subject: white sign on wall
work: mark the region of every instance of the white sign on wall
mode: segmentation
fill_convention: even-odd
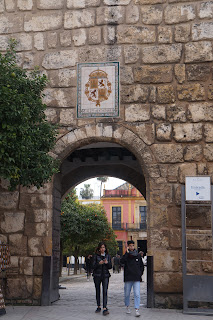
[[[193,177],[186,177],[185,186],[186,184],[186,201],[210,201],[211,199],[211,180],[209,176],[195,176]]]

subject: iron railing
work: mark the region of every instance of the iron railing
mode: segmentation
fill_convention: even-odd
[[[129,231],[133,230],[136,231],[143,230],[147,230],[147,224],[145,223],[112,223],[111,225],[113,230],[124,230]]]

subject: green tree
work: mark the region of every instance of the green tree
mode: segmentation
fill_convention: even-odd
[[[104,177],[98,177],[97,180],[101,181],[100,190],[100,197],[101,199],[102,189],[102,184],[105,182],[107,182],[108,178],[107,176],[102,176]]]
[[[113,250],[112,254],[117,251],[117,243],[115,239],[115,235],[108,222],[104,208],[100,205],[95,204],[83,205],[79,204],[76,198],[76,196],[73,192],[64,199],[62,203],[61,222],[61,240],[63,248],[63,253],[67,255],[71,255],[72,254],[75,258],[75,264],[74,273],[77,274],[77,260],[78,256],[84,255],[85,256],[89,254],[94,253],[94,251],[100,241],[106,241],[110,246],[111,250]]]
[[[92,191],[94,190],[90,188],[90,184],[84,184],[84,188],[81,188],[80,193],[80,194],[83,200],[84,199],[89,199],[93,198],[94,191]]]
[[[33,185],[40,187],[52,177],[52,175],[58,171],[56,162],[48,153],[54,146],[57,132],[55,127],[47,122],[44,112],[47,106],[42,103],[42,92],[46,85],[47,79],[45,75],[41,76],[39,70],[35,70],[30,73],[17,66],[15,48],[16,42],[11,40],[9,48],[5,54],[0,54],[0,160],[1,164],[0,169],[0,177],[9,180],[11,190],[15,189],[17,185],[29,186]]]

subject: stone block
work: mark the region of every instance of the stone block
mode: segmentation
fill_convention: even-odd
[[[179,100],[190,101],[196,101],[205,100],[205,91],[204,86],[198,83],[195,83],[193,84],[178,85],[177,88],[178,98]]]
[[[9,19],[9,17],[4,15],[5,14],[0,14],[0,34],[16,33],[24,31],[23,30],[23,17],[21,16],[13,16],[13,20]]]
[[[154,4],[159,4],[164,3],[167,1],[165,0],[135,0],[135,3],[140,5],[149,4],[147,5]]]
[[[172,128],[171,124],[162,123],[157,125],[156,126],[156,134],[157,140],[162,141],[171,141]]]
[[[150,106],[145,104],[134,104],[126,106],[125,111],[125,121],[129,122],[133,122],[144,121],[150,120]]]
[[[44,253],[44,247],[43,238],[41,237],[29,237],[28,240],[28,248],[29,256],[42,256]]]
[[[138,22],[139,20],[140,15],[138,6],[134,5],[129,5],[131,6],[127,6],[126,11],[126,23],[129,24],[134,24]]]
[[[190,65],[186,65],[186,71],[187,79],[190,81],[205,81],[209,78],[211,70],[209,65],[207,64],[188,64]]]
[[[25,213],[23,212],[5,212],[3,217],[3,221],[1,223],[1,229],[3,233],[9,233],[20,232],[24,230],[24,225]]]
[[[39,299],[41,298],[42,290],[42,278],[34,277],[33,292],[33,298],[35,299]]]
[[[75,46],[81,46],[85,45],[87,38],[86,30],[84,29],[77,29],[79,30],[74,30],[73,33],[73,41]]]
[[[175,76],[177,80],[179,83],[183,83],[185,80],[185,64],[176,64],[174,68]]]
[[[117,41],[116,30],[115,26],[104,26],[103,29],[103,35],[104,43],[107,44],[111,44],[111,45],[116,43]]]
[[[51,87],[63,87],[61,88],[68,87],[74,87],[76,86],[77,76],[76,70],[72,69],[60,69],[58,70],[50,71],[49,74],[49,79]]]
[[[208,98],[209,100],[213,100],[213,84],[210,84],[208,87]]]
[[[11,256],[10,259],[11,264],[11,268],[18,268],[19,264],[19,257],[17,256]]]
[[[74,108],[70,109],[62,109],[60,110],[59,119],[59,123],[62,125],[67,126],[71,126],[76,123],[76,112]]]
[[[78,62],[89,62],[87,61],[94,62],[105,61],[106,57],[106,52],[105,48],[104,48],[100,46],[96,47],[90,46],[90,48],[80,48],[78,49],[78,53],[79,57],[78,58]],[[111,48],[114,49],[115,47]]]
[[[13,192],[1,192],[0,195],[0,208],[3,209],[14,209],[18,206],[19,192],[17,191]]]
[[[152,115],[154,119],[161,120],[165,120],[166,118],[166,107],[162,105],[153,105],[152,108]]]
[[[96,14],[97,18],[97,23],[98,25],[111,24],[120,24],[124,23],[125,15],[125,7],[121,6],[113,6],[111,7],[101,7],[97,8]]]
[[[127,85],[129,84],[133,84],[134,82],[133,72],[132,67],[127,66],[123,66],[121,67],[120,68],[120,80],[121,84]]]
[[[91,45],[96,44],[100,44],[101,42],[101,29],[98,27],[94,27],[89,29],[88,43]]]
[[[173,85],[165,85],[157,87],[157,102],[160,103],[171,103],[175,101],[175,87],[174,89]]]
[[[163,45],[155,46],[143,47],[142,50],[142,59],[144,63],[162,63],[179,62],[181,58],[182,50],[182,45],[180,44],[173,44],[171,45]]]
[[[133,86],[122,86],[121,91],[121,102],[124,103],[145,102],[146,102],[148,98],[149,92],[148,87],[140,85],[135,85]]]
[[[148,145],[152,145],[154,143],[155,137],[155,129],[154,124],[142,123],[143,124],[139,124],[136,126],[136,130],[141,139]]]
[[[24,54],[23,61],[23,69],[33,70],[32,69],[34,68],[35,64],[35,53],[33,52],[27,52]]]
[[[201,40],[206,40],[210,39],[210,41],[213,37],[213,22],[203,22],[199,23],[193,24],[192,29],[192,40],[196,41]]]
[[[17,8],[22,11],[28,11],[33,9],[33,0],[18,0],[17,3]]]
[[[5,0],[5,3],[6,11],[10,12],[14,12],[15,10],[16,4],[15,0]]]
[[[192,122],[207,121],[213,121],[213,105],[212,103],[204,102],[202,103],[193,103],[189,104],[188,111],[188,117]]]
[[[168,24],[172,24],[190,21],[195,19],[196,15],[195,13],[195,9],[193,5],[168,5],[165,9],[165,22]]]
[[[194,163],[182,163],[184,164],[180,164],[179,169],[179,182],[182,184],[186,183],[185,182],[185,177],[188,176],[196,176],[197,174],[197,165]]]
[[[206,144],[204,147],[204,153],[205,159],[209,161],[213,161],[213,144]]]
[[[45,50],[45,43],[44,34],[41,32],[37,33],[34,36],[34,46],[37,50],[41,51]]]
[[[197,42],[189,43],[185,44],[185,62],[195,62],[212,61],[213,59],[212,47],[212,43],[208,41],[199,41],[201,42]]]
[[[168,250],[165,250],[161,251],[155,251],[154,260],[154,272],[167,272],[171,271],[176,272],[174,271],[179,271],[179,252],[177,251]]]
[[[172,73],[173,69],[171,65],[155,66],[145,66],[145,65],[141,67],[135,67],[134,70],[134,77],[136,82],[145,83],[158,83],[171,82],[172,80]]]
[[[117,28],[117,43],[122,44],[122,43],[126,44],[131,43],[129,44],[136,43],[151,43],[155,42],[156,38],[155,27],[149,26],[150,27],[130,26],[119,25]]]
[[[0,239],[1,243],[6,244],[8,243],[7,236],[2,234],[0,234]]]
[[[8,278],[7,280],[7,284],[6,293],[7,299],[26,299],[32,297],[33,287],[33,277],[22,277],[18,278]]]
[[[35,275],[39,276],[43,274],[43,257],[34,257],[34,267],[33,271],[34,275]]]
[[[152,149],[155,155],[157,161],[161,163],[174,163],[183,162],[183,148],[181,145],[173,144],[167,144],[163,143],[161,144],[156,144],[152,146]]]
[[[179,227],[181,227],[181,208],[176,206],[169,206],[167,209],[169,217],[169,220],[172,226]],[[171,240],[171,230],[177,230],[176,228],[174,229],[170,229],[170,242]]]
[[[75,66],[78,60],[78,54],[76,50],[63,50],[65,51],[54,52],[45,54],[42,64],[42,66],[46,69],[59,69],[64,68],[71,67]]]
[[[149,100],[148,98],[149,102],[153,103],[156,102],[156,87],[154,86],[150,86],[149,89],[150,89]]]
[[[159,229],[159,228],[157,229],[152,229],[152,232],[150,241],[151,247],[152,249],[159,248],[164,249],[168,249],[169,245],[169,230],[163,229]]]
[[[65,12],[64,19],[64,28],[67,29],[73,29],[78,28],[91,27],[95,25],[95,13],[94,9],[86,9],[82,10],[70,11]]]
[[[48,88],[50,89],[45,89],[43,93],[44,93],[43,101],[47,106],[54,107],[71,107],[75,106],[76,98],[76,91],[74,88],[66,89],[67,88],[56,89]]]
[[[31,257],[20,257],[20,274],[29,275],[33,275],[33,258]]]
[[[154,276],[154,285],[156,294],[158,292],[173,293],[171,294],[178,293],[182,293],[183,288],[182,287],[183,280],[182,279],[182,273],[175,272],[167,273],[163,272],[165,273],[155,273]]]
[[[86,1],[88,0],[78,0],[76,3],[76,0],[67,0],[67,8],[70,9],[81,9],[86,7]]]
[[[48,33],[47,34],[47,42],[48,48],[56,48],[57,46],[58,40],[58,36],[56,32],[50,32]]]
[[[198,144],[194,145],[195,144],[191,145],[187,145],[184,150],[184,157],[185,161],[201,161],[203,156],[202,145]]]
[[[124,60],[126,64],[132,63],[136,63],[139,59],[140,53],[140,48],[138,46],[134,45],[129,45],[131,46],[125,46],[124,49]]]
[[[178,42],[188,42],[190,41],[191,33],[191,26],[189,24],[185,24],[183,25],[179,25],[175,26],[175,34],[174,32],[175,37],[175,41]]]
[[[174,139],[178,142],[193,142],[202,140],[203,132],[203,127],[202,123],[187,123],[177,124],[177,123],[173,125]]]
[[[188,250],[211,250],[212,246],[212,240],[210,235],[200,234],[189,234],[187,237],[187,242]]]
[[[4,0],[0,0],[0,13],[4,12],[5,8],[5,5]]]
[[[36,32],[37,31],[41,31],[56,30],[61,28],[62,26],[62,20],[63,18],[62,13],[58,12],[59,13],[54,13],[47,15],[37,15],[27,14],[25,17],[24,26],[24,30],[27,32],[32,31]]]
[[[57,123],[58,119],[57,110],[56,108],[47,108],[45,111],[45,115],[48,122],[55,123]]]
[[[172,28],[169,26],[159,26],[158,29],[158,42],[161,43],[172,43]]]
[[[60,38],[60,43],[62,47],[67,47],[71,46],[72,42],[71,33],[71,31],[67,30],[63,31],[62,31],[59,36]]]
[[[26,256],[27,254],[27,237],[22,234],[11,234],[13,235],[9,235],[9,239],[10,251],[11,255],[20,256]]]
[[[64,1],[62,0],[38,0],[37,3],[37,8],[40,9],[62,9],[64,5]]]
[[[213,125],[212,123],[208,123],[204,125],[204,133],[205,141],[208,142],[213,142]]]
[[[104,0],[104,4],[107,5],[111,6],[122,5],[127,5],[132,1],[130,0]]]
[[[4,35],[0,35],[0,50],[2,51],[6,51],[6,50],[8,47],[9,42],[8,41],[8,36]]]
[[[199,9],[198,14],[201,19],[206,18],[210,19],[213,18],[213,1],[206,1],[208,2],[203,2],[200,4],[200,8]]]
[[[141,7],[142,21],[145,24],[150,24],[152,25],[159,24],[162,22],[163,14],[163,7],[160,5],[152,5],[148,6],[143,6]]]
[[[106,49],[106,60],[109,61],[121,61],[122,57],[122,47],[120,46],[111,46]]]

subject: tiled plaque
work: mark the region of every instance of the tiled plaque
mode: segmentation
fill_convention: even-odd
[[[115,117],[119,116],[119,62],[106,62],[104,63],[84,63],[78,64],[78,76],[77,109],[77,117],[80,118],[110,117]]]

